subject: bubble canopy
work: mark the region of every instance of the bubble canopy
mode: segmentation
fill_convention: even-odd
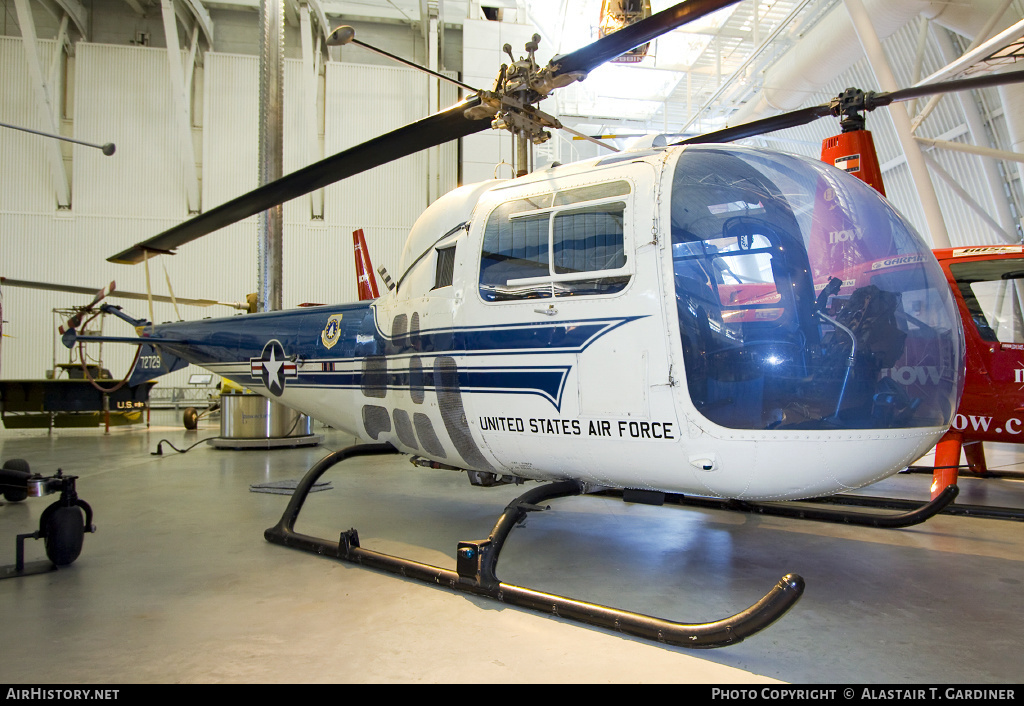
[[[962,384],[963,338],[953,299],[937,261],[909,223],[876,191],[854,177],[818,161],[754,149],[726,146],[691,146],[680,155],[674,171],[671,200],[672,260],[680,334],[690,399],[699,412],[715,424],[732,429],[848,429],[947,426],[956,407]]]

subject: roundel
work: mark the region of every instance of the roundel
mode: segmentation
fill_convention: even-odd
[[[280,396],[285,389],[286,379],[297,377],[297,367],[294,361],[288,359],[280,342],[275,339],[268,342],[259,357],[250,359],[251,368],[250,373],[252,378],[260,380],[267,390],[276,396]]]

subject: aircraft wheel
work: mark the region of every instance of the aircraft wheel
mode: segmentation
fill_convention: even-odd
[[[63,507],[57,506],[52,506],[47,510],[52,510],[43,520],[43,530],[47,557],[57,566],[64,566],[69,565],[77,559],[82,549],[84,538],[84,518],[82,512],[78,506]]]
[[[4,499],[10,502],[19,502],[24,500],[28,497],[27,480],[31,474],[28,462],[22,459],[11,459],[3,463],[3,471],[13,471],[13,474],[4,474],[6,483],[14,480],[9,476],[22,477],[26,482],[26,488],[17,487],[4,489],[3,494]]]
[[[196,430],[198,425],[198,420],[199,414],[195,407],[189,407],[184,410],[183,419],[183,424],[186,430]]]

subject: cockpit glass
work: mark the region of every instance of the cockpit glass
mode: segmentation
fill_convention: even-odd
[[[689,397],[699,412],[716,424],[733,429],[850,429],[942,426],[949,423],[962,385],[963,340],[952,296],[940,269],[923,240],[894,208],[870,187],[854,177],[817,161],[754,149],[717,146],[691,146],[681,154],[674,173],[671,214],[673,273]]]

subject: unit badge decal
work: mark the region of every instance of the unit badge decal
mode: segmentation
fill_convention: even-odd
[[[294,361],[288,359],[280,342],[275,339],[267,342],[259,358],[250,358],[251,374],[252,378],[260,379],[265,387],[274,395],[279,396],[284,392],[286,379],[297,377],[297,367]]]
[[[321,334],[321,340],[324,346],[329,349],[333,347],[338,341],[340,337],[342,314],[336,314],[330,316],[326,325]]]

